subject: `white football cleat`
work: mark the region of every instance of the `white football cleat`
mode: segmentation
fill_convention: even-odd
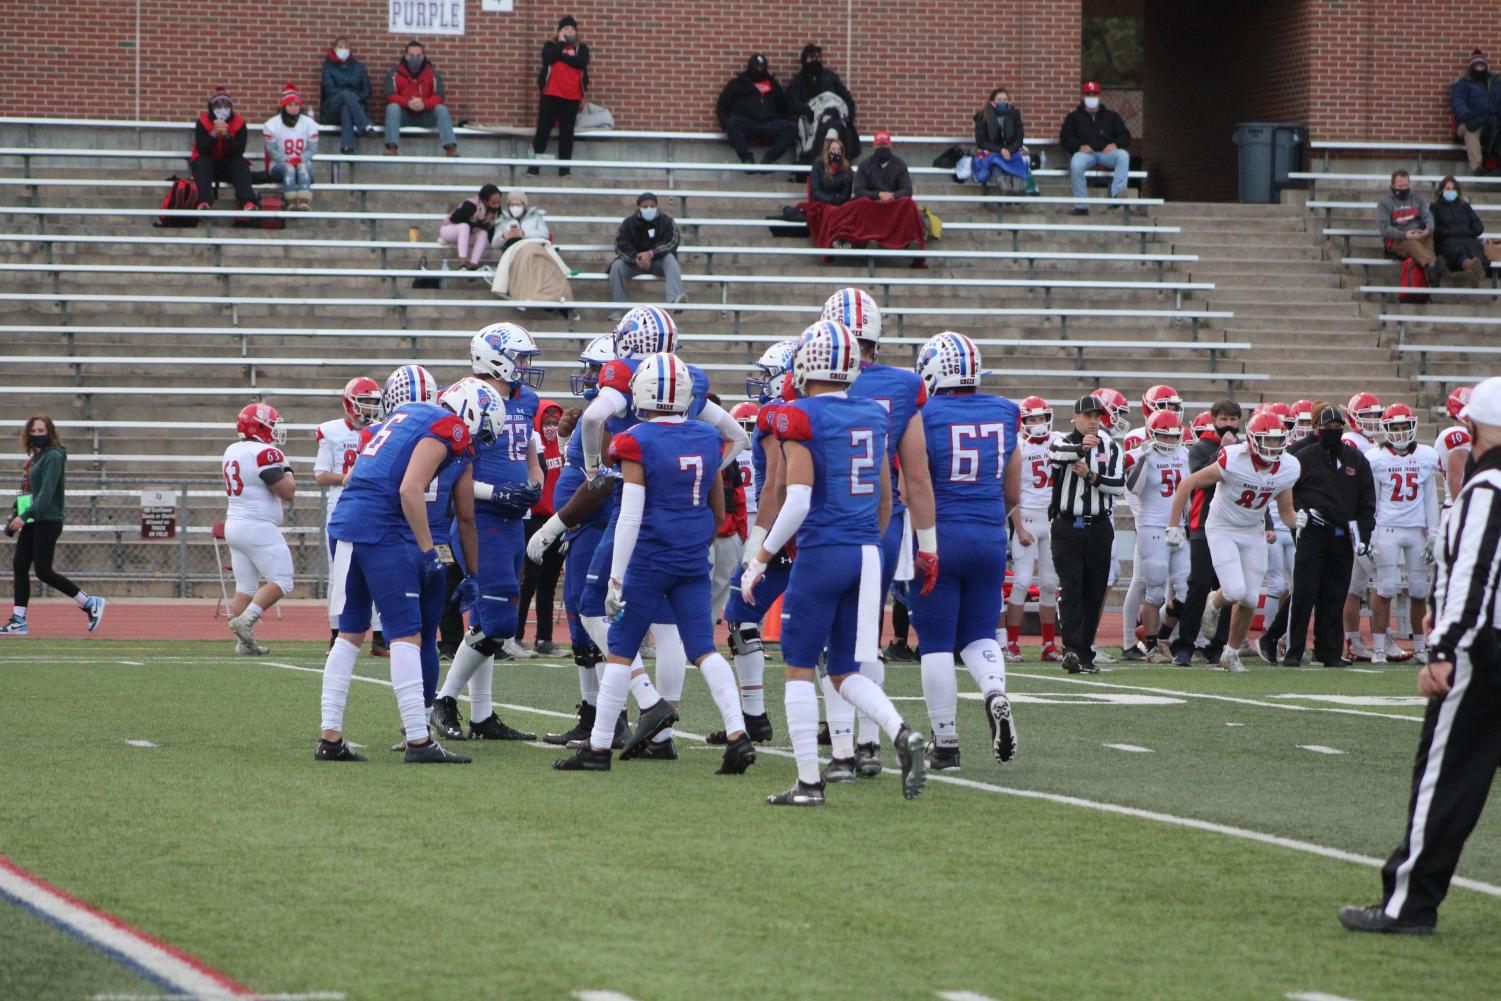
[[[537,654],[518,643],[513,636],[505,640],[502,645],[502,651],[514,659],[522,660],[535,658]]]
[[[1239,651],[1227,647],[1222,652],[1219,665],[1229,673],[1247,673],[1247,669],[1241,660]]]

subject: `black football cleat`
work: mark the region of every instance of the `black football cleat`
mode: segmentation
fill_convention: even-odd
[[[808,784],[798,780],[793,786],[784,792],[768,796],[766,802],[770,805],[812,807],[825,806],[824,783]]]
[[[1139,643],[1128,647],[1123,647],[1122,660],[1129,662],[1144,662],[1146,659],[1146,653]]]
[[[721,729],[710,732],[705,739],[705,743],[712,746],[724,746],[728,744],[728,736],[726,730]]]
[[[520,731],[505,724],[496,713],[492,713],[488,718],[477,724],[471,721],[469,729],[469,739],[474,740],[507,741],[535,741],[536,733]]]
[[[362,762],[368,759],[364,756],[359,754],[343,739],[333,742],[320,738],[315,753],[315,761],[339,761]]]
[[[1080,659],[1075,652],[1069,650],[1064,653],[1062,661],[1062,667],[1065,672],[1071,674],[1080,674],[1082,670]]]
[[[617,719],[612,744],[612,751],[620,751],[624,746],[625,741],[631,732],[627,723],[626,711],[622,710]],[[564,745],[571,750],[579,750],[589,748],[589,731],[581,736],[570,740]]]
[[[553,769],[563,771],[579,771],[608,772],[611,768],[611,752],[607,750],[599,751],[586,747],[577,751],[572,757],[554,760]]]
[[[667,699],[663,698],[638,714],[636,726],[624,742],[620,755],[622,760],[628,760],[638,754],[642,745],[679,719],[677,710]]]
[[[440,738],[455,741],[461,741],[467,739],[458,710],[456,700],[452,697],[439,697],[434,700],[431,725]]]
[[[582,700],[577,706],[578,720],[574,726],[567,731],[545,734],[542,739],[544,743],[551,745],[564,746],[568,745],[570,741],[579,740],[587,741],[594,724],[596,712],[596,706]]]
[[[1285,655],[1279,664],[1285,667],[1302,667],[1302,657],[1299,653],[1298,655]]]
[[[1007,763],[1015,757],[1018,744],[1011,704],[1003,693],[993,692],[986,700],[987,718],[990,726],[993,754],[998,762]]]
[[[852,782],[856,780],[855,759],[851,758],[833,758],[823,769],[822,775],[824,783],[833,783]]]
[[[717,774],[728,775],[742,775],[757,759],[756,749],[748,735],[744,735],[730,742],[726,747],[721,765],[717,770]]]
[[[770,742],[774,737],[774,729],[767,713],[757,715],[753,714],[745,714],[746,733],[753,743],[763,743]],[[706,739],[706,743],[715,746],[725,746],[728,742],[727,732],[721,729],[711,732]]]
[[[921,734],[904,724],[894,741],[899,759],[902,776],[902,791],[905,799],[915,799],[922,791],[927,780],[926,742]]]
[[[1275,666],[1278,662],[1276,640],[1264,634],[1257,642],[1256,647],[1258,655],[1263,662]]]
[[[827,721],[820,721],[817,737],[817,742],[819,746],[831,746],[831,738]]]
[[[418,745],[408,744],[404,756],[404,763],[468,764],[472,762],[471,758],[447,750],[436,740],[429,739],[426,743]]]
[[[1092,661],[1084,661],[1080,660],[1077,673],[1085,675],[1097,675],[1101,673],[1100,669],[1096,663]]]
[[[671,737],[664,741],[649,741],[638,750],[635,756],[637,760],[668,761],[677,760],[679,756]]]
[[[1338,913],[1338,919],[1343,927],[1351,931],[1415,935],[1433,935],[1436,930],[1436,924],[1426,924],[1390,918],[1381,904],[1364,907],[1358,907],[1351,905],[1342,906]]]
[[[875,743],[856,744],[854,757],[855,769],[858,776],[864,778],[873,778],[879,776],[883,768],[879,744]]]
[[[383,632],[378,630],[372,633],[370,648],[370,656],[380,658],[390,658],[390,648],[384,637]]]
[[[928,748],[928,768],[932,771],[958,771],[961,767],[961,754],[959,746],[939,746],[935,744]]]

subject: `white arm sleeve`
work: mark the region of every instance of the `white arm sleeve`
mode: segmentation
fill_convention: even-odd
[[[343,472],[335,465],[342,465],[341,461],[336,464],[334,444],[327,438],[319,436],[318,445],[318,450],[313,473]]]
[[[774,554],[784,547],[804,521],[811,506],[811,486],[804,484],[789,484],[786,488],[786,497],[775,522],[767,535],[764,546],[767,551]]]
[[[578,433],[582,434],[584,462],[586,469],[597,469],[601,462],[601,445],[604,423],[610,417],[622,414],[627,404],[621,392],[610,387],[601,387],[598,394],[580,417]]]
[[[740,453],[750,447],[749,436],[742,426],[721,407],[711,401],[707,401],[699,416],[700,420],[715,426],[725,438],[734,444],[726,458],[722,458],[720,469],[724,469],[732,462],[736,461]]]
[[[614,537],[610,577],[615,580],[622,580],[638,538],[644,509],[645,489],[643,484],[624,483],[621,497],[621,504]]]
[[[1441,514],[1440,488],[1439,482],[1443,475],[1442,470],[1436,470],[1434,474],[1429,477],[1426,485],[1424,498],[1426,527],[1429,534],[1436,534],[1439,529]]]

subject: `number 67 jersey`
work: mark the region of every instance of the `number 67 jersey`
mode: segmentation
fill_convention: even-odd
[[[1300,465],[1296,458],[1284,452],[1278,460],[1265,467],[1254,460],[1247,443],[1239,443],[1224,448],[1217,457],[1223,482],[1216,487],[1206,522],[1206,528],[1226,528],[1238,531],[1263,531],[1265,527],[1266,509],[1274,497],[1293,486],[1300,474]]]

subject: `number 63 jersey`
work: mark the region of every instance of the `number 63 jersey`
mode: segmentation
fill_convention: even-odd
[[[888,418],[885,408],[871,400],[849,398],[842,394],[824,394],[777,406],[774,429],[779,440],[796,442],[809,448],[815,468],[810,509],[797,534],[799,550],[824,545],[880,545],[881,537],[878,514],[880,487],[879,463],[885,461]]]
[[[1248,444],[1240,443],[1225,447],[1217,457],[1223,482],[1215,489],[1205,527],[1259,532],[1265,529],[1266,510],[1273,497],[1294,485],[1300,474],[1300,466],[1296,458],[1285,453],[1269,466],[1260,466],[1252,458]]]

